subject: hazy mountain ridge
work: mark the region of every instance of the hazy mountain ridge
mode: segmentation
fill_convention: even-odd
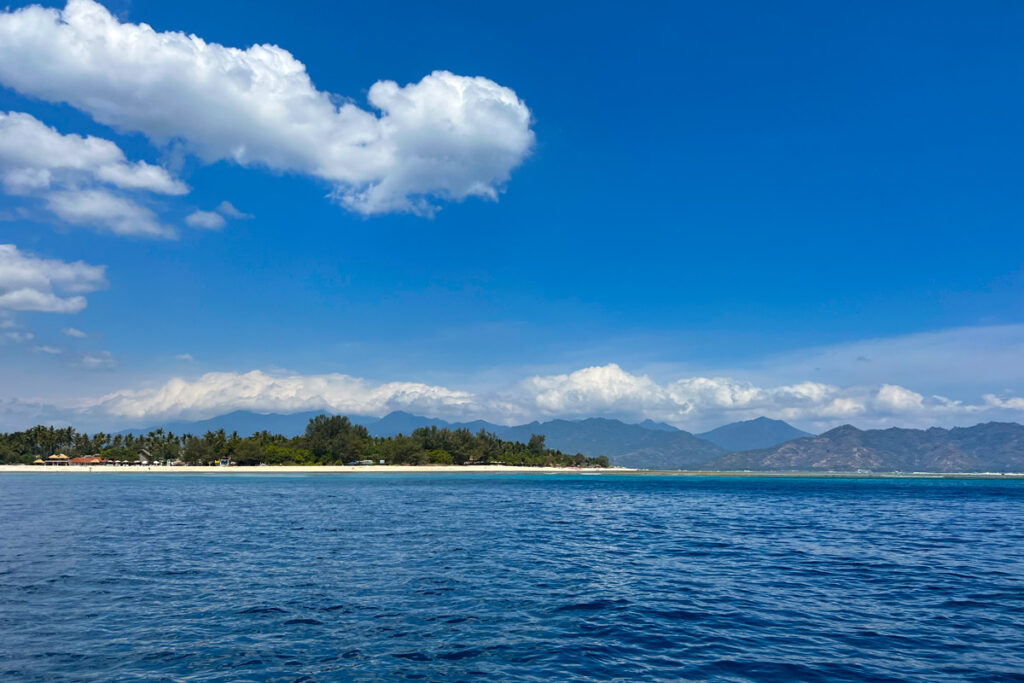
[[[177,420],[145,428],[136,428],[121,430],[117,434],[143,435],[158,429],[177,434],[191,433],[197,435],[222,429],[229,434],[233,432],[248,436],[255,432],[266,431],[292,437],[304,432],[310,419],[323,413],[323,411],[313,411],[285,414],[272,413],[264,414],[248,411],[240,410],[202,420]],[[354,415],[349,418],[353,421],[367,426],[376,422],[381,418]]]
[[[616,419],[595,417],[581,420],[566,420],[562,419],[511,426],[499,425],[480,420],[468,423],[450,423],[443,420],[421,417],[396,411],[368,427],[374,436],[392,436],[422,426],[435,426],[453,429],[464,428],[474,432],[484,429],[506,440],[527,442],[533,434],[544,434],[548,447],[572,453],[579,452],[591,457],[605,455],[618,461],[625,457],[633,461],[642,462],[644,457],[632,457],[635,453],[643,451],[649,456],[672,462],[678,460],[683,463],[700,462],[722,455],[725,451],[686,432],[663,424],[649,421],[638,424],[628,424]]]
[[[527,442],[533,434],[545,434],[547,447],[591,457],[606,455],[617,465],[646,469],[684,469],[782,471],[977,472],[982,471],[1024,471],[1024,426],[1014,423],[988,423],[966,428],[954,428],[862,430],[847,424],[820,435],[781,440],[786,434],[806,434],[784,422],[762,418],[734,423],[697,435],[659,423],[628,424],[611,418],[563,419],[512,426],[499,425],[480,420],[461,424],[396,411],[382,418],[350,414],[352,422],[366,426],[372,436],[392,436],[426,426],[452,429],[465,428],[475,433],[482,428],[505,440]],[[323,413],[319,411],[282,415],[237,411],[200,421],[175,421],[160,425],[166,432],[199,434],[220,429],[245,435],[264,430],[291,436],[303,433],[310,418]],[[740,450],[727,445],[769,442],[780,439],[761,448]],[[121,431],[144,435],[156,427]]]
[[[416,428],[433,426],[452,429],[466,428],[474,433],[484,429],[505,440],[528,442],[532,434],[544,434],[548,447],[571,453],[582,453],[590,457],[605,455],[624,466],[652,469],[678,469],[694,467],[724,455],[727,451],[711,442],[669,425],[648,420],[638,424],[629,424],[616,419],[595,417],[579,420],[562,419],[511,426],[500,425],[480,420],[464,423],[452,423],[442,419],[419,416],[396,410],[382,418],[354,415],[348,416],[353,423],[365,425],[372,436],[384,437],[410,433]],[[174,421],[160,426],[166,432],[199,434],[220,429],[245,435],[264,430],[291,436],[303,433],[309,419],[323,413],[317,411],[285,415],[236,411],[220,416],[200,421]],[[127,430],[121,433],[146,434],[158,427]],[[739,426],[741,432],[752,428]]]
[[[827,471],[934,472],[1024,472],[1024,425],[992,422],[964,428],[953,428],[862,430],[850,425],[841,426],[820,435],[793,440],[772,448],[727,454],[707,464],[710,469],[723,470]]]
[[[727,451],[734,452],[770,448],[776,445],[799,438],[813,436],[812,434],[796,428],[783,421],[762,417],[750,420],[728,424],[706,432],[697,434],[696,436],[712,443]]]

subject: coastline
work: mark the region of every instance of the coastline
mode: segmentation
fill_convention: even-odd
[[[74,474],[78,473],[141,474],[213,474],[220,475],[243,474],[284,474],[288,473],[319,474],[423,473],[596,473],[601,472],[620,473],[637,471],[625,468],[589,469],[554,467],[540,467],[489,465],[378,465],[362,466],[340,465],[306,466],[285,465],[265,466],[128,466],[124,467],[104,466],[56,466],[0,465],[0,473],[37,473]]]
[[[1024,473],[1000,473],[988,472],[966,473],[938,473],[926,472],[904,473],[864,472],[778,472],[683,470],[641,470],[615,467],[603,469],[587,468],[540,467],[490,465],[468,466],[444,465],[300,466],[134,466],[122,467],[100,466],[56,466],[0,465],[0,474],[205,474],[221,476],[240,474],[250,475],[301,474],[418,474],[426,473],[463,474],[555,474],[699,477],[863,479],[1024,479]]]

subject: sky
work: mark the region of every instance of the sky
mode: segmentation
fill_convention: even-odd
[[[516,3],[362,3],[178,2],[72,0],[65,5],[12,3],[0,15],[0,430],[53,422],[107,430],[246,409],[261,412],[325,411],[379,416],[396,409],[451,419],[485,418],[500,423],[592,415],[661,420],[692,431],[765,414],[816,432],[845,423],[866,427],[957,425],[1024,418],[1024,250],[1021,147],[1024,6],[1016,3]]]

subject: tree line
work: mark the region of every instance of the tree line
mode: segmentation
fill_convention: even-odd
[[[504,441],[483,429],[475,434],[466,429],[427,427],[416,429],[410,434],[391,437],[372,437],[364,426],[352,423],[347,417],[321,415],[311,419],[302,435],[289,437],[264,431],[245,436],[223,430],[209,431],[200,436],[189,434],[177,435],[159,428],[144,435],[95,433],[91,436],[69,427],[37,426],[24,431],[0,434],[0,463],[29,463],[59,452],[72,457],[98,455],[109,460],[136,462],[143,457],[155,462],[180,461],[190,465],[210,465],[226,460],[239,465],[333,465],[362,460],[393,465],[443,465],[496,464],[524,466],[554,466],[609,467],[606,456],[593,458],[546,448],[544,435],[533,435],[527,443]]]

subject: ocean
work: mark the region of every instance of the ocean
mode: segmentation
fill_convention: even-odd
[[[933,479],[833,479],[531,474],[184,475],[0,474],[0,679],[7,681],[208,681],[433,680],[1024,681],[1024,481]]]

